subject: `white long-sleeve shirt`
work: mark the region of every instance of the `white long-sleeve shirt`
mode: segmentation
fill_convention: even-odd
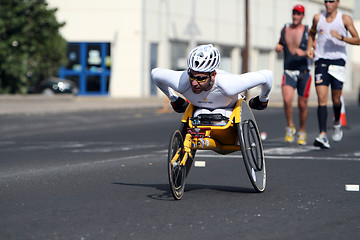
[[[198,94],[193,93],[187,72],[188,71],[175,71],[167,69],[156,68],[151,71],[152,78],[163,93],[173,102],[179,97],[176,94],[173,90],[181,94],[194,105],[200,108],[214,109],[223,108],[229,108],[234,107],[240,93],[257,86],[261,85],[261,90],[259,99],[263,102],[267,102],[272,87],[273,77],[272,71],[264,70],[237,75],[238,74],[231,74],[221,70],[217,70],[215,81],[211,89],[207,91],[203,91]]]

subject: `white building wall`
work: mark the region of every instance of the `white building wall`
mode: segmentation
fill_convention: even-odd
[[[48,0],[50,6],[58,8],[57,16],[59,21],[65,21],[66,25],[61,31],[67,41],[96,42],[110,42],[112,49],[112,73],[110,83],[110,97],[138,97],[150,95],[150,43],[158,44],[158,67],[171,68],[171,47],[176,43],[182,43],[188,46],[181,59],[177,60],[179,67],[185,67],[186,55],[194,43],[212,43],[221,49],[230,49],[230,55],[224,58],[222,65],[226,70],[236,73],[241,73],[241,50],[244,46],[245,38],[245,0],[135,0],[131,1],[119,0],[105,0],[101,1],[89,0]],[[249,0],[250,28],[250,39],[249,70],[254,71],[265,67],[274,71],[275,80],[273,91],[280,91],[283,61],[274,50],[280,36],[280,31],[284,24],[291,21],[291,11],[293,6],[299,3],[305,6],[306,14],[303,23],[311,25],[313,15],[324,9],[323,0]],[[340,6],[347,7],[341,11],[349,14],[354,2],[350,0],[342,0]],[[344,89],[351,89],[352,82],[351,69],[351,61],[348,61],[347,66],[349,84],[345,84]],[[194,30],[197,34],[189,34]]]
[[[109,0],[100,1],[90,0],[78,0],[74,1],[68,0],[49,0],[50,6],[58,8],[58,20],[66,22],[66,26],[62,30],[62,34],[68,42],[111,42],[112,72],[109,89],[110,96],[117,97],[141,97],[141,45],[142,31],[141,18],[142,14],[141,9],[142,5],[142,1],[138,0],[127,1]]]

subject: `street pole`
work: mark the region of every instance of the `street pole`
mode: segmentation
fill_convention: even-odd
[[[243,57],[242,66],[242,73],[244,73],[248,72],[248,66],[249,48],[249,15],[248,4],[248,0],[245,0],[245,44],[242,53],[242,59]]]
[[[249,53],[249,5],[248,0],[245,0],[245,43],[244,47],[242,51],[242,73],[246,73],[250,70],[248,69]],[[247,97],[248,93],[249,92],[245,91],[245,97]]]
[[[188,29],[187,33],[190,35],[189,50],[190,51],[197,46],[196,34],[197,36],[200,32],[198,28],[195,20],[196,10],[195,0],[192,0],[191,15],[190,21],[187,28]]]

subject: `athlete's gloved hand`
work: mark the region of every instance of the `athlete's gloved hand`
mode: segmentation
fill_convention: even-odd
[[[171,101],[171,105],[174,110],[175,111],[179,113],[184,113],[189,103],[182,98],[180,97],[178,97],[176,101],[172,102]]]
[[[262,103],[259,99],[259,96],[253,98],[249,101],[249,105],[252,109],[259,110],[263,110],[267,108],[268,102],[269,101],[263,102]]]

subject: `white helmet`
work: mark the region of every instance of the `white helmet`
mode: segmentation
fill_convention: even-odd
[[[198,46],[191,51],[188,57],[187,64],[189,68],[195,71],[202,72],[211,72],[213,71],[219,66],[220,62],[220,53],[217,48],[212,45],[213,44],[209,44],[207,45],[202,45]]]

